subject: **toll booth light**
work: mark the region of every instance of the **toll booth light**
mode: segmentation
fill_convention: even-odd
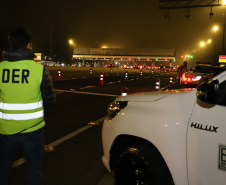
[[[194,56],[190,56],[191,60],[193,57]]]
[[[167,59],[164,60],[167,61]]]
[[[157,57],[155,60],[158,61]]]
[[[149,60],[149,59],[150,58],[146,59]]]
[[[184,57],[182,54],[181,56],[182,60]]]

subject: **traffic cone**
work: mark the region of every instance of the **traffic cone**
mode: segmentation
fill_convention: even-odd
[[[60,82],[61,78],[61,71],[60,68],[57,72],[57,80],[59,80]]]
[[[143,78],[143,71],[141,69],[140,74],[140,78]]]
[[[104,73],[102,72],[100,76],[100,85],[103,86]]]
[[[121,90],[121,96],[127,96],[128,94],[128,88],[127,87],[123,87]]]
[[[92,67],[90,70],[90,77],[92,77]]]
[[[173,78],[174,77],[170,76],[170,81],[169,85],[171,86],[172,84]]]
[[[129,80],[128,79],[128,73],[129,72],[125,71],[125,81]]]
[[[157,91],[160,90],[160,79],[157,79],[156,82],[155,90]]]

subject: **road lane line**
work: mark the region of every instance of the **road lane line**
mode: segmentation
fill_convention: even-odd
[[[55,89],[55,91],[60,92],[69,92],[81,94],[96,95],[105,96],[118,97],[121,95],[117,95],[105,94],[97,93],[87,92],[75,91],[65,90],[61,90]]]
[[[77,135],[80,133],[81,133],[88,129],[92,127],[94,125],[87,125],[77,130],[76,131],[69,134],[53,142],[49,144],[50,146],[54,147],[64,142]]]
[[[87,125],[83,127],[63,137],[49,144],[50,146],[54,147],[66,141],[79,134],[94,126],[95,125]],[[24,158],[19,158],[21,159],[16,160],[13,165],[13,168],[17,167],[23,164],[24,164],[25,160]],[[94,122],[96,122],[101,123],[106,117],[107,116],[105,116],[101,118]]]

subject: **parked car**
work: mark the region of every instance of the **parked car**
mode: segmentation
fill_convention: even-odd
[[[102,135],[103,149],[104,153],[102,159],[105,166],[109,171],[114,171],[115,185],[128,184],[135,184],[184,185],[225,185],[226,181],[226,114],[226,70],[224,72],[203,83],[197,88],[189,88],[177,90],[170,90],[131,94],[131,95],[119,97],[112,102],[108,109],[108,118],[104,120],[102,131]]]
[[[182,78],[182,85],[187,86],[191,86],[196,87],[203,82],[208,80],[212,78],[218,74],[226,70],[226,68],[224,65],[223,67],[221,66],[203,65],[197,65],[193,71],[188,71]]]
[[[116,66],[112,63],[108,64],[106,64],[106,68],[114,68]]]
[[[143,65],[134,65],[133,68],[136,69],[147,69],[147,66]]]

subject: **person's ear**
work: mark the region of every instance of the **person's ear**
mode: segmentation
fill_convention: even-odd
[[[30,41],[27,45],[27,49],[33,50],[32,49],[32,45]]]

